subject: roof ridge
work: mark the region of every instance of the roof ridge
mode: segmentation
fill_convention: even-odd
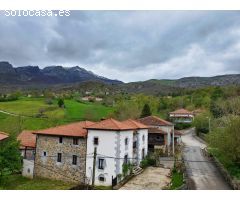
[[[121,129],[121,127],[117,123],[121,123],[124,124],[121,122],[114,119],[113,118],[110,118],[110,119],[117,126],[118,129]],[[116,123],[116,122],[118,122]]]

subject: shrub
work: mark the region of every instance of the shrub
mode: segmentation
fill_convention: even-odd
[[[141,161],[140,166],[141,168],[145,168],[149,166],[148,161],[145,159]]]
[[[177,130],[181,130],[189,128],[193,125],[189,123],[177,123],[175,126],[175,127]]]
[[[59,99],[58,102],[58,106],[61,108],[65,107],[64,106],[64,100],[63,99]]]

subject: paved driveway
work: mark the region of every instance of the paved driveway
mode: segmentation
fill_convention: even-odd
[[[231,189],[230,187],[220,173],[217,167],[208,158],[203,155],[201,148],[203,148],[207,146],[199,140],[198,140],[193,136],[194,132],[194,129],[191,129],[182,136],[182,140],[185,145],[186,145],[184,149],[184,159],[186,164],[186,168],[188,176],[192,179],[192,182],[191,189],[210,190],[224,190]]]
[[[169,172],[170,174],[170,169],[166,169],[157,167],[148,167],[144,172],[138,175],[133,178],[123,186],[119,189],[122,190],[160,190],[164,188],[165,186],[169,184],[171,180],[168,176]]]

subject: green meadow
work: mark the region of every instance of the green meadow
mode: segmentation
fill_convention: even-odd
[[[35,130],[42,129],[63,124],[69,123],[77,121],[86,120],[98,121],[102,118],[106,117],[113,112],[113,108],[104,106],[99,103],[92,103],[88,102],[84,103],[73,100],[65,100],[65,108],[59,108],[57,104],[57,100],[53,100],[53,104],[49,105],[45,102],[44,98],[22,98],[15,101],[4,102],[0,102],[0,110],[1,110],[21,116],[14,116],[4,113],[0,113],[0,130],[6,132],[10,134],[18,134],[22,130],[26,129],[31,130]],[[39,113],[43,114],[39,117]]]

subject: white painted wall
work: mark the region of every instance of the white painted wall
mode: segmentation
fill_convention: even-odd
[[[142,149],[145,149],[145,153],[144,158],[148,153],[148,130],[146,129],[141,129],[137,131],[138,133],[138,159],[139,157],[138,161],[138,165],[140,165],[140,163],[142,160],[143,155],[142,154]],[[144,135],[144,139],[143,141],[143,137]]]
[[[34,160],[31,160],[23,159],[23,163],[22,176],[30,178],[33,178],[34,162]]]
[[[94,130],[88,130],[87,148],[86,171],[86,175],[91,185],[92,181],[93,160],[94,146],[95,148],[94,141],[94,137],[98,137],[99,143],[96,147],[97,147],[97,154],[95,176],[95,185],[99,185],[110,186],[112,183],[112,177],[115,178],[118,174],[122,174],[122,167],[124,160],[125,155],[128,155],[129,161],[133,161],[133,130],[121,131],[116,131]],[[140,164],[142,156],[142,149],[145,148],[145,156],[147,155],[148,149],[148,129],[142,129],[138,131],[137,136],[138,150],[137,154],[139,159],[137,164]],[[105,159],[105,165],[104,169],[98,169],[98,161],[99,157]],[[103,182],[98,179],[101,174],[105,177],[105,181]],[[128,145],[125,145],[125,139],[128,138]],[[142,138],[143,134],[145,136],[145,140],[143,142]]]

